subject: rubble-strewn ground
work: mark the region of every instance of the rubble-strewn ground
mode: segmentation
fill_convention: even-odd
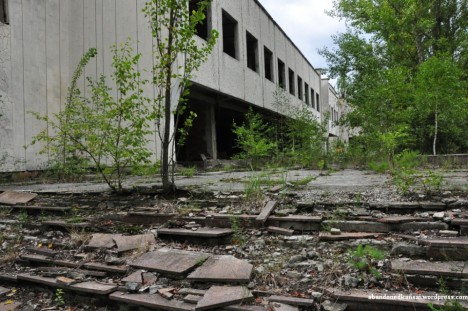
[[[148,178],[131,178],[126,185],[135,191],[124,195],[113,195],[107,192],[104,185],[95,183],[67,184],[0,184],[0,191],[33,192],[39,195],[24,205],[0,205],[0,310],[7,310],[20,303],[18,310],[116,310],[125,306],[126,291],[172,304],[179,300],[187,300],[178,307],[159,307],[164,310],[186,310],[196,306],[194,299],[207,299],[218,290],[225,290],[225,300],[271,310],[342,310],[344,301],[349,310],[363,309],[355,301],[343,299],[336,290],[347,291],[350,296],[357,297],[357,289],[369,294],[392,292],[421,295],[433,292],[465,293],[468,269],[465,265],[467,245],[468,172],[464,170],[444,171],[445,182],[441,191],[404,196],[393,184],[390,176],[361,171],[349,170],[327,173],[303,170],[279,170],[270,172],[225,172],[200,174],[190,178],[178,178],[179,193],[167,197],[158,190],[158,183]],[[208,254],[203,260],[198,259],[188,271],[176,275],[171,271],[183,263],[179,257],[163,268],[145,269],[136,264],[141,255],[162,250],[185,250],[193,254]],[[200,268],[215,269],[220,280],[191,278],[189,273]],[[214,226],[229,229],[229,236],[201,236],[204,228]],[[107,293],[99,295],[99,290],[79,290],[87,281],[116,292],[110,300]],[[233,266],[230,278],[212,262],[229,255],[226,267]],[[263,220],[257,219],[269,201],[276,201],[271,215]],[[276,296],[308,299],[278,305]],[[247,280],[241,276],[247,264],[253,265]],[[238,285],[245,286],[254,296],[235,291]],[[182,236],[166,233],[162,229],[181,229]],[[224,305],[217,306],[210,301],[213,311],[228,307]],[[215,284],[231,286],[218,289]]]

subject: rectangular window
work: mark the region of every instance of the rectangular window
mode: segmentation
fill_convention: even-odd
[[[311,88],[311,106],[314,110],[316,106],[315,103],[315,92],[313,88]]]
[[[289,68],[288,69],[289,87],[289,91],[291,95],[295,95],[295,82],[294,71]]]
[[[9,24],[8,4],[8,0],[0,0],[0,22],[5,24]]]
[[[246,30],[247,56],[247,67],[256,72],[258,72],[258,40],[252,35],[247,31]]]
[[[208,7],[205,7],[203,11],[204,14],[206,18],[204,20],[197,24],[195,28],[197,36],[206,40],[208,39],[209,31],[209,24],[210,20]],[[198,11],[200,3],[203,1],[201,0],[191,0],[189,1],[189,5],[190,15],[194,12]]]
[[[316,109],[319,113],[320,111],[320,97],[318,93],[316,95]]]
[[[273,82],[274,82],[273,75],[274,70],[273,65],[273,53],[266,47],[264,47],[264,52],[265,78]]]
[[[222,25],[223,47],[223,51],[227,54],[236,59],[238,59],[237,54],[238,56],[237,49],[238,36],[237,34],[238,24],[236,20],[223,10],[222,13]]]
[[[281,88],[286,89],[286,83],[285,70],[285,66],[284,62],[282,62],[279,58],[278,60],[278,83]]]
[[[309,99],[309,86],[306,82],[305,84],[304,90],[305,92],[305,102],[308,106],[310,102]]]
[[[302,78],[298,76],[297,79],[298,96],[299,99],[302,100],[303,100],[303,83]]]

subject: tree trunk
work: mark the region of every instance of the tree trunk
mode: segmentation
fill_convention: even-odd
[[[435,126],[434,131],[433,148],[433,155],[435,156],[437,154],[436,151],[436,147],[438,131],[438,113],[437,108],[436,106],[435,117]]]
[[[165,88],[164,115],[164,135],[162,145],[162,179],[163,189],[166,191],[170,191],[172,187],[172,183],[170,182],[169,169],[170,162],[169,158],[170,138],[171,110],[171,97],[172,75],[172,61],[168,61],[166,65],[166,84]],[[168,48],[167,52],[169,56],[168,59],[172,60],[173,38],[173,34],[171,30],[170,30],[168,36]],[[174,14],[171,10],[170,17],[170,29],[174,29],[173,28],[174,24]]]

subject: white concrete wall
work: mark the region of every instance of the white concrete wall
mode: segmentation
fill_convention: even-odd
[[[37,121],[31,111],[52,117],[63,106],[72,74],[84,52],[93,46],[98,49],[98,56],[88,64],[78,85],[84,89],[86,76],[97,77],[102,74],[110,76],[111,72],[112,55],[109,49],[111,45],[123,42],[130,36],[135,52],[142,53],[140,68],[144,76],[149,77],[153,62],[152,56],[153,42],[147,20],[142,12],[146,0],[10,0],[10,25],[0,25],[0,93],[5,103],[4,111],[5,117],[0,122],[0,153],[7,151],[10,157],[7,165],[0,166],[0,171],[43,169],[49,155],[39,153],[43,145],[30,146],[32,138],[43,130],[51,132],[43,122]],[[260,107],[273,110],[273,93],[278,83],[278,56],[286,65],[286,83],[288,67],[295,72],[296,96],[289,97],[293,106],[306,105],[297,96],[297,74],[314,90],[320,93],[320,76],[260,5],[256,0],[214,0],[210,9],[211,27],[222,32],[221,14],[223,9],[238,21],[238,59],[233,58],[223,52],[222,35],[211,56],[196,75],[194,81],[206,87]],[[259,69],[256,73],[247,67],[246,52],[246,30],[258,39]],[[265,78],[263,46],[273,51],[274,83]],[[151,147],[158,154],[160,143],[154,138]],[[148,84],[144,90],[150,95],[154,95],[154,88]],[[316,117],[321,114],[315,111]]]

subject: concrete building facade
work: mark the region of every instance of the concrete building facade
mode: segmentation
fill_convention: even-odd
[[[82,55],[90,48],[97,48],[99,55],[86,66],[83,77],[79,81],[80,88],[86,93],[85,77],[97,78],[101,74],[111,76],[112,53],[109,48],[130,38],[134,51],[142,54],[139,66],[143,76],[150,79],[153,60],[154,43],[147,19],[142,11],[146,0],[0,0],[0,94],[4,103],[0,128],[0,149],[8,156],[0,171],[14,171],[35,170],[44,168],[49,160],[47,154],[39,154],[43,146],[30,144],[35,135],[47,128],[47,124],[37,120],[30,112],[50,116],[60,111],[64,104],[71,77]],[[213,159],[230,157],[234,153],[232,123],[243,116],[250,105],[264,111],[275,112],[273,93],[277,87],[282,87],[289,93],[291,106],[307,105],[317,118],[322,118],[323,96],[324,90],[320,75],[257,0],[214,0],[207,13],[206,29],[200,28],[197,40],[202,40],[207,30],[218,29],[220,38],[208,60],[194,76],[189,107],[199,114],[186,147],[181,152],[181,160],[197,160],[203,154]],[[156,135],[150,146],[159,155],[160,145]],[[147,94],[154,94],[153,86],[149,85],[144,89]]]

